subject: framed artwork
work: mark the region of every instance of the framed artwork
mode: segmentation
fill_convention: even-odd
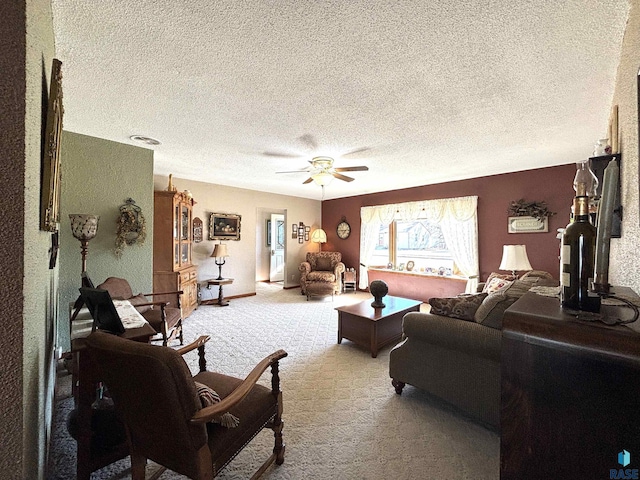
[[[296,239],[298,236],[298,228],[297,224],[292,224],[292,239]]]
[[[49,94],[47,106],[41,180],[40,230],[56,232],[58,228],[60,201],[60,141],[62,129],[63,111],[62,79],[61,68],[62,63],[58,59],[53,59]]]
[[[196,216],[193,220],[193,242],[195,243],[199,243],[203,241],[203,224],[202,220],[197,217]]]
[[[209,232],[209,240],[240,240],[241,220],[241,216],[234,214],[212,213],[210,217]]]
[[[266,221],[266,229],[265,233],[266,237],[266,244],[267,246],[271,246],[271,220],[269,219],[267,220]]]

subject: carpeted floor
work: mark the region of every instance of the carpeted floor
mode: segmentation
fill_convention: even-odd
[[[282,347],[290,354],[281,363],[281,382],[284,398],[284,437],[286,444],[285,464],[271,466],[262,479],[307,479],[497,479],[499,475],[499,435],[475,423],[444,403],[408,385],[400,397],[393,391],[388,374],[389,347],[382,350],[375,359],[365,350],[346,340],[337,345],[337,306],[372,298],[361,292],[307,301],[298,289],[283,290],[281,286],[258,283],[256,296],[232,300],[228,307],[201,306],[184,322],[185,344],[203,334],[210,334],[212,338],[207,345],[208,369],[243,377],[266,355]],[[66,431],[65,420],[74,403],[70,395],[70,376],[61,371],[58,381],[54,427],[48,479],[75,479],[75,442]],[[261,465],[273,448],[273,433],[268,429],[257,437],[218,477],[222,479],[247,479]],[[130,479],[129,460],[124,459],[94,473],[92,479]],[[193,372],[197,372],[197,355],[193,354],[186,359]],[[187,478],[168,471],[160,477],[165,480]],[[268,386],[269,376],[264,375],[261,382]]]

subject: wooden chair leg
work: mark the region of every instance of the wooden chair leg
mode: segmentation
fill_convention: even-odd
[[[167,346],[168,344],[167,326],[166,321],[163,321],[161,324],[161,331],[163,339],[163,346]]]
[[[179,337],[180,345],[183,345],[183,330],[182,319],[180,319],[177,324],[176,327],[177,328],[179,333]]]

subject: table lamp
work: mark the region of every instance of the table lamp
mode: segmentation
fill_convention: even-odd
[[[528,258],[525,245],[503,245],[503,254],[499,269],[500,270],[510,270],[513,276],[517,278],[516,271],[528,271],[533,269]]]
[[[214,257],[216,265],[218,265],[219,269],[219,277],[215,280],[222,280],[223,278],[221,274],[221,269],[225,262],[225,258],[229,256],[227,250],[227,244],[215,244],[211,257]],[[218,258],[222,258],[222,262],[218,262]]]

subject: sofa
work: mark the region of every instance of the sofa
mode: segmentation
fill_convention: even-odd
[[[342,291],[342,275],[345,271],[345,265],[341,262],[341,252],[307,252],[306,257],[306,261],[301,263],[299,267],[301,274],[300,278],[301,292],[303,295],[318,294],[327,295],[340,294]]]
[[[533,272],[528,276],[524,276],[520,279],[510,279],[505,275],[492,274],[486,283],[480,285],[478,294],[465,294],[445,299],[430,299],[431,313],[407,313],[403,320],[403,340],[390,351],[389,374],[397,394],[401,394],[405,384],[412,385],[444,400],[480,422],[494,429],[499,429],[500,416],[501,342],[502,317],[505,310],[532,287],[536,285],[552,285],[551,275],[545,272]]]

